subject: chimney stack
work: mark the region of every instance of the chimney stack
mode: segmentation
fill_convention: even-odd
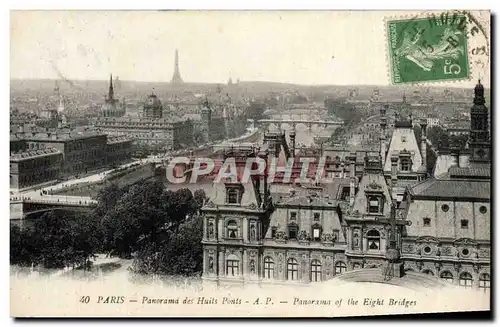
[[[452,147],[451,149],[450,147],[450,152],[453,159],[453,163],[458,167],[460,167],[460,149],[457,147]]]
[[[460,151],[458,165],[461,167],[468,167],[469,165],[469,154],[470,156],[468,149],[464,149]]]
[[[398,161],[399,159],[397,155],[393,154],[391,157],[391,188],[395,187],[397,180],[397,169]]]
[[[424,119],[422,119],[420,124],[421,128],[421,147],[422,165],[425,167],[427,167],[427,155],[426,146],[427,144],[426,135],[427,121]]]
[[[381,129],[380,138],[380,151],[382,163],[382,167],[385,163],[386,157],[386,132],[387,120],[385,114],[386,116],[386,111],[389,105],[385,105],[381,108],[380,113],[380,125]]]
[[[350,186],[349,203],[351,207],[352,207],[354,203],[355,191],[355,183],[356,179],[355,174],[355,170],[356,156],[354,155],[349,158],[350,160]]]
[[[295,157],[295,140],[296,134],[294,129],[292,129],[289,134],[290,142],[290,148],[291,156],[294,157]]]

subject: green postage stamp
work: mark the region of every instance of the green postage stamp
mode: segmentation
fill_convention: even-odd
[[[466,79],[470,77],[470,71],[468,55],[467,32],[467,18],[465,14],[433,14],[428,17],[408,19],[390,19],[386,21],[390,68],[392,84],[414,83],[423,82]]]

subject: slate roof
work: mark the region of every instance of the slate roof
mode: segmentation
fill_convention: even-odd
[[[289,197],[278,200],[276,203],[277,206],[290,206],[311,207],[336,207],[338,203],[336,200],[330,200],[332,199],[316,196],[292,196],[294,197]]]
[[[470,198],[486,200],[490,200],[491,196],[491,184],[489,180],[469,180],[451,179],[447,180],[430,178],[409,188],[411,196],[426,197],[439,199],[440,198]]]
[[[491,177],[491,167],[485,166],[483,167],[451,167],[449,170],[449,176],[453,178],[454,177],[469,177],[473,178],[484,177]]]

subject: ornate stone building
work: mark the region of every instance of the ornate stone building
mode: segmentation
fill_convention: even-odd
[[[376,273],[380,279],[399,277],[413,278],[416,283],[432,276],[457,285],[488,290],[490,286],[490,219],[490,186],[491,176],[488,119],[488,111],[484,104],[484,88],[478,83],[471,113],[472,117],[469,146],[471,154],[469,160],[451,161],[446,173],[438,178],[428,178],[427,173],[420,169],[425,161],[425,144],[421,153],[411,125],[404,122],[395,128],[388,151],[384,151],[383,136],[379,153],[364,152],[363,169],[357,169],[356,153],[346,153],[342,160],[349,163],[348,168],[343,167],[337,182],[329,185],[314,184],[309,185],[279,184],[267,185],[267,170],[249,183],[234,182],[214,183],[216,196],[202,209],[204,216],[204,265],[203,280],[214,285],[229,284],[307,283],[324,281],[345,273],[356,274],[355,270],[374,268],[367,273]],[[250,150],[245,154],[229,153],[241,169],[247,156],[259,156],[269,162],[269,158],[285,155],[285,160],[295,151],[293,145],[283,146],[285,136],[269,134],[260,151]]]
[[[193,126],[192,121],[178,118],[167,118],[163,117],[163,107],[160,99],[152,92],[144,102],[141,117],[123,117],[123,115],[107,116],[97,118],[94,122],[94,126],[103,133],[113,136],[127,136],[133,140],[135,148],[152,150],[153,151],[165,151],[173,149],[178,149],[193,144]]]
[[[484,88],[479,82],[475,89],[474,104],[471,109],[471,123],[469,142],[470,158],[466,160],[447,160],[448,166],[447,173],[426,180],[416,185],[407,188],[405,203],[406,207],[405,216],[412,224],[406,228],[406,234],[403,239],[402,256],[405,261],[406,269],[417,271],[432,275],[461,286],[485,289],[490,289],[491,213],[491,151],[488,122],[488,111],[484,104]]]
[[[220,183],[214,183],[215,195],[202,209],[204,214],[203,257],[203,278],[205,283],[214,285],[225,284],[239,284],[259,282],[262,269],[263,269],[262,252],[264,233],[268,229],[271,200],[265,176],[260,176],[252,179],[247,183],[241,183],[236,176],[222,179]],[[235,159],[236,166],[240,169],[245,166],[246,158],[255,157],[255,152],[251,148],[249,151],[239,150],[225,155]],[[266,157],[266,153],[259,153],[259,157]]]

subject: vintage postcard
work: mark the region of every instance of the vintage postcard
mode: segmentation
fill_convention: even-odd
[[[10,12],[10,312],[13,317],[339,317],[475,311],[490,311],[491,255],[491,167],[490,12],[459,10],[420,11],[23,11]]]

